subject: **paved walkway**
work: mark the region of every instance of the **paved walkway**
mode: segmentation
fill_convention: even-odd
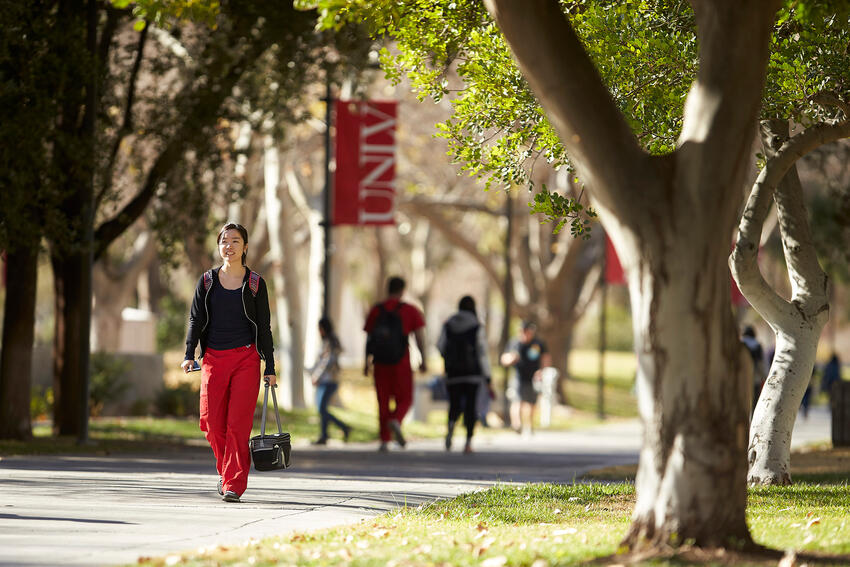
[[[215,490],[217,479],[209,450],[196,448],[161,456],[25,456],[0,458],[0,484],[5,498],[0,506],[0,565],[111,565],[136,562],[138,556],[156,556],[218,544],[235,545],[257,538],[356,522],[404,505],[413,506],[504,482],[571,482],[589,470],[603,466],[636,462],[640,440],[638,422],[624,421],[574,433],[539,432],[529,439],[509,433],[478,437],[476,454],[445,453],[439,439],[409,443],[408,450],[378,454],[374,444],[321,447],[297,446],[293,452],[293,468],[282,472],[252,473],[242,504],[223,504]],[[829,438],[828,418],[815,409],[795,432],[795,444]]]

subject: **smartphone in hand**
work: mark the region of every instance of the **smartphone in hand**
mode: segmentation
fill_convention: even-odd
[[[188,372],[200,371],[201,367],[198,361],[194,360],[192,365],[188,370]]]

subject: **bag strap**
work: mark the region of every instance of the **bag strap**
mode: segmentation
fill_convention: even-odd
[[[265,430],[267,413],[268,399],[270,386],[267,380],[265,384],[264,398],[261,423],[261,436],[265,436]],[[282,434],[282,429],[279,415],[278,406],[274,389],[271,389],[275,417],[279,434]]]

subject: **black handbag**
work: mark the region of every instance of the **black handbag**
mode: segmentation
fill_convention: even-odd
[[[259,471],[268,471],[278,469],[287,469],[290,465],[291,447],[290,436],[289,432],[282,432],[275,391],[271,390],[278,433],[266,435],[265,431],[268,401],[270,386],[266,380],[262,413],[261,428],[260,434],[251,438],[250,443],[251,454],[255,469]]]

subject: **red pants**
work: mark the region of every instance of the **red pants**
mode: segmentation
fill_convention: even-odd
[[[222,490],[235,492],[240,495],[245,491],[251,463],[249,443],[260,384],[260,359],[254,345],[218,351],[207,347],[203,360],[200,399],[200,426],[214,453],[217,469],[223,481]]]
[[[400,363],[393,365],[374,364],[374,378],[378,403],[380,439],[384,442],[390,441],[391,433],[387,423],[393,419],[401,423],[412,404],[413,386],[413,375],[409,360],[406,356]],[[394,399],[395,405],[394,409],[390,411],[390,399]]]

